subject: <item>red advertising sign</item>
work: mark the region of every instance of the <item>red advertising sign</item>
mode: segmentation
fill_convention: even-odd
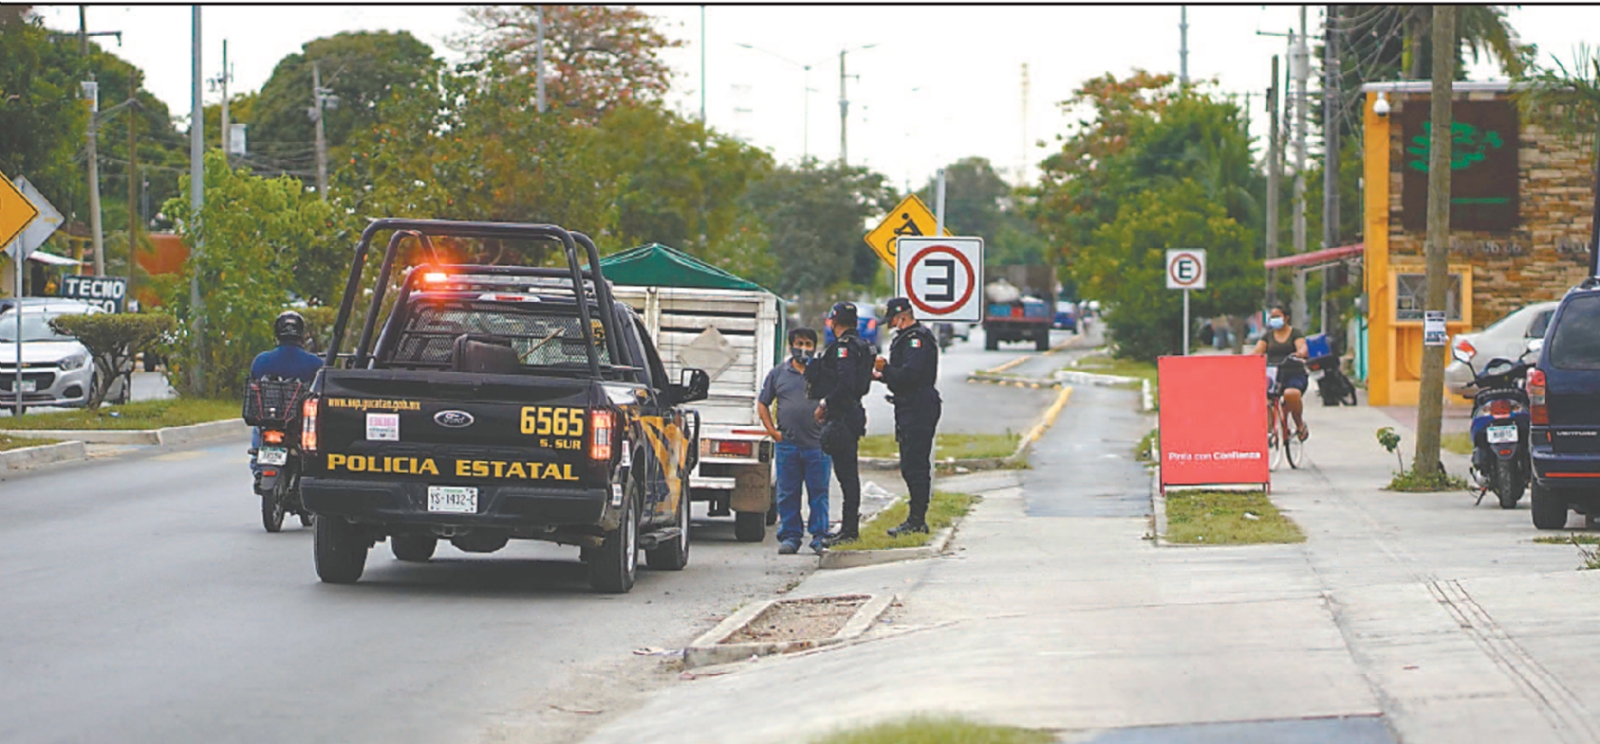
[[[1160,400],[1160,474],[1162,487],[1222,484],[1265,484],[1269,482],[1267,447],[1265,358],[1260,356],[1209,355],[1184,357],[1163,357],[1158,360]]]

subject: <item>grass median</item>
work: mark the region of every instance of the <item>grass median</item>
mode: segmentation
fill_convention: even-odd
[[[920,744],[1045,744],[1056,740],[1055,735],[1042,731],[969,722],[953,717],[933,717],[917,716],[906,720],[841,731],[813,740],[813,744],[903,744],[909,742]]]
[[[914,533],[897,537],[887,536],[887,530],[904,522],[909,512],[908,502],[903,498],[877,514],[859,529],[860,539],[838,545],[839,550],[874,550],[921,547],[927,544],[935,534],[969,512],[977,497],[971,495],[936,491],[931,498],[926,520],[930,529],[929,533]]]
[[[950,458],[960,459],[1009,457],[1014,453],[1020,440],[1020,434],[1008,432],[1001,434],[975,434],[941,433],[936,436],[934,458],[940,461]],[[873,435],[861,438],[858,452],[861,457],[889,458],[898,456],[899,446],[892,435]]]
[[[1463,432],[1441,434],[1440,446],[1447,451],[1461,455],[1470,455],[1474,448],[1470,433]]]
[[[1305,538],[1298,525],[1281,514],[1262,491],[1173,491],[1166,494],[1167,531],[1164,537],[1168,542],[1180,544],[1221,545],[1304,542]]]
[[[107,406],[94,410],[74,410],[32,414],[0,418],[0,430],[145,430],[187,425],[238,418],[242,415],[240,401],[178,398],[172,399],[134,402],[116,406]]]
[[[18,437],[0,434],[0,452],[31,447],[55,444],[58,440],[51,439]]]

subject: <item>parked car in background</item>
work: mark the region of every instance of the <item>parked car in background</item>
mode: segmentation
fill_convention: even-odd
[[[857,302],[853,303],[857,310],[857,328],[859,337],[875,348],[879,348],[879,328],[880,324],[875,306],[870,303]],[[824,344],[831,344],[835,340],[831,329],[826,324],[819,322],[824,327]]]
[[[1537,366],[1527,373],[1526,382],[1530,413],[1530,451],[1533,477],[1530,486],[1532,521],[1538,530],[1563,529],[1572,508],[1586,515],[1588,523],[1600,519],[1600,281],[1592,278],[1567,294],[1560,302],[1550,320],[1546,335],[1527,344],[1538,353]]]
[[[1452,354],[1463,353],[1468,360],[1480,367],[1495,358],[1517,359],[1526,349],[1528,340],[1543,337],[1559,301],[1548,301],[1529,304],[1510,313],[1478,332],[1459,334],[1452,339]],[[1477,392],[1473,385],[1474,376],[1468,364],[1454,358],[1445,369],[1445,380],[1447,388],[1452,394],[1471,399]]]
[[[20,386],[21,403],[25,406],[58,406],[81,407],[87,404],[94,379],[98,373],[88,350],[74,338],[56,332],[50,325],[50,320],[61,315],[105,312],[99,308],[69,300],[57,300],[49,303],[27,303],[0,314],[0,405],[11,407],[18,402],[17,356],[18,320],[20,314],[22,375]],[[131,392],[127,376],[120,374],[107,394],[106,401],[116,403],[127,402]]]
[[[24,297],[18,298],[11,297],[7,298],[0,298],[0,315],[18,306],[29,308],[37,308],[44,307],[62,309],[73,307],[87,307],[89,303],[73,299],[54,297]]]
[[[1058,301],[1052,323],[1053,328],[1073,331],[1077,331],[1076,307],[1074,302]]]

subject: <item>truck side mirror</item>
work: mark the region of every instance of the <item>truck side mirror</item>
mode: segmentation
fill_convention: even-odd
[[[704,370],[693,368],[686,368],[681,371],[679,384],[675,386],[677,403],[685,403],[703,400],[708,397],[710,380],[708,375]]]

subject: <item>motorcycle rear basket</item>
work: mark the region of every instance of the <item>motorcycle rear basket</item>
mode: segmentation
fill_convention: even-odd
[[[268,379],[250,381],[245,392],[242,417],[247,425],[263,427],[286,427],[300,416],[300,405],[308,391],[308,386],[300,380],[279,380]]]

